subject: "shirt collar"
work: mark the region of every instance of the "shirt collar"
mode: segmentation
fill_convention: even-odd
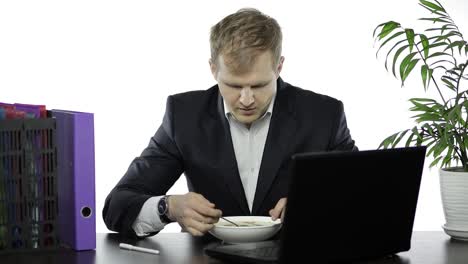
[[[267,111],[257,120],[259,120],[263,118],[268,114],[271,115],[273,111],[273,108],[276,97],[276,91],[275,93],[272,98],[272,99],[269,104]],[[221,97],[223,101],[224,111],[226,118],[229,120],[231,116],[235,118],[232,114],[227,105],[224,99],[224,98]]]

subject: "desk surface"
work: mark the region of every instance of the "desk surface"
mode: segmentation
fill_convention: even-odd
[[[118,234],[109,234],[97,233],[97,246],[96,250],[77,252],[65,249],[54,252],[37,252],[33,253],[0,255],[0,263],[5,264],[31,264],[29,263],[40,264],[44,263],[51,264],[55,263],[66,264],[114,264],[127,263],[142,264],[149,263],[153,264],[162,263],[169,263],[173,264],[182,263],[198,263],[196,264],[208,263],[213,264],[218,263],[222,263],[203,254],[204,247],[218,243],[205,237],[200,238],[194,237],[186,233],[162,233],[152,237],[137,242],[121,239]],[[410,251],[399,253],[400,260],[389,262],[372,262],[375,263],[433,264],[464,264],[468,263],[468,242],[461,242],[450,239],[444,232],[413,232],[412,247]],[[121,242],[125,242],[140,246],[158,249],[161,251],[160,255],[155,255],[125,250],[121,250],[117,245]]]

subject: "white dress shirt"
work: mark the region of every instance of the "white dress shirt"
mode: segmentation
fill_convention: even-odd
[[[227,110],[226,104],[224,104],[226,118],[229,120],[231,136],[235,153],[239,173],[243,186],[249,208],[251,212],[255,195],[259,171],[270,123],[275,98],[274,96],[267,110],[264,115],[252,123],[249,130],[245,124],[241,123],[229,112]]]
[[[267,110],[262,117],[253,122],[249,128],[244,124],[238,121],[229,110],[225,102],[223,100],[225,115],[229,122],[230,130],[238,168],[245,195],[250,211],[252,211],[253,202],[255,195],[259,171],[270,124],[276,93],[272,99]],[[138,236],[144,236],[150,233],[162,230],[165,225],[160,219],[157,213],[157,205],[159,201],[163,196],[155,196],[147,200],[144,204],[132,227],[135,232]]]

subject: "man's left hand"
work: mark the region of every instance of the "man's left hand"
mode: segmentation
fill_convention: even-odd
[[[283,222],[286,208],[287,198],[281,198],[277,203],[275,207],[269,211],[270,216],[271,216],[273,221],[281,217],[281,222]]]

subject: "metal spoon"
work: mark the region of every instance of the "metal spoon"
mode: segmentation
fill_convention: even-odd
[[[225,218],[226,217],[221,217],[221,218],[230,223],[238,227],[239,227],[241,226],[232,221]]]

